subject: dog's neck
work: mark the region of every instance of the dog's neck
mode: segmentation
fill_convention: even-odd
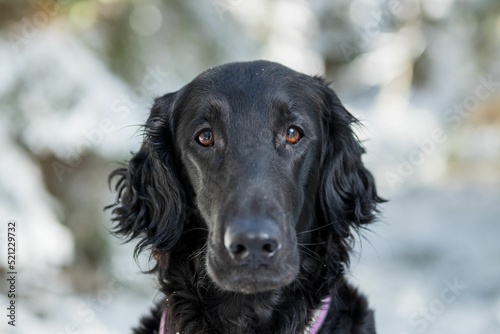
[[[166,268],[160,270],[160,280],[162,291],[166,296],[166,300],[162,308],[165,315],[165,328],[171,329],[173,333],[179,332],[185,334],[197,333],[198,328],[213,328],[213,333],[271,333],[276,334],[309,333],[318,309],[321,309],[322,300],[330,295],[331,273],[326,272],[325,266],[322,262],[309,259],[302,264],[298,279],[291,284],[278,290],[254,294],[247,294],[223,291],[210,279],[206,271],[203,256],[181,254],[170,254]],[[342,277],[342,271],[339,267],[336,279]]]
[[[316,310],[312,323],[309,328],[307,328],[304,334],[317,334],[321,328],[327,316],[329,309],[331,301],[331,297],[329,296],[323,299],[321,306]],[[167,306],[161,313],[160,326],[159,324],[158,334],[171,334],[171,332],[167,326],[169,310]]]

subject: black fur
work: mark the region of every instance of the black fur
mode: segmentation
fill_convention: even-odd
[[[372,176],[360,160],[364,150],[351,130],[357,121],[343,106],[336,95],[321,78],[300,74],[276,63],[258,61],[223,65],[206,71],[180,90],[156,99],[145,127],[144,144],[125,168],[116,169],[109,180],[116,179],[117,201],[112,207],[117,234],[139,240],[135,253],[149,249],[156,264],[153,271],[157,273],[164,298],[133,333],[157,333],[162,311],[167,310],[167,326],[172,333],[242,334],[251,333],[290,334],[304,332],[324,297],[332,296],[329,314],[319,333],[375,333],[373,316],[364,297],[346,283],[344,272],[349,260],[353,234],[375,220],[378,203],[384,202],[377,194]],[[241,220],[275,228],[280,247],[266,263],[237,263],[224,244],[229,226],[237,226]],[[205,148],[196,142],[197,132],[209,128],[215,136],[214,144]],[[300,127],[302,138],[295,145],[285,140],[285,133],[291,125]]]

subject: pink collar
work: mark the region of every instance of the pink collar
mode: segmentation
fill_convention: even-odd
[[[326,318],[329,308],[331,300],[331,296],[329,296],[322,300],[322,305],[315,313],[313,326],[305,333],[312,334],[317,334],[319,330],[323,324]],[[161,316],[159,331],[158,334],[170,334],[168,329],[166,327],[167,309],[164,309]]]
[[[321,306],[316,312],[315,316],[313,320],[314,322],[308,333],[306,330],[306,333],[313,334],[317,334],[322,326],[325,320],[328,313],[331,301],[331,297],[329,296],[322,300],[322,304]]]

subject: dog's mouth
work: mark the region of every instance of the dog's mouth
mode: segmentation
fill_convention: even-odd
[[[293,282],[297,277],[299,270],[299,262],[297,254],[292,253],[285,259],[277,259],[271,263],[263,264],[238,264],[230,263],[220,258],[225,258],[216,255],[216,253],[208,249],[206,256],[206,268],[210,277],[217,286],[224,290],[249,294],[262,292],[279,289]]]

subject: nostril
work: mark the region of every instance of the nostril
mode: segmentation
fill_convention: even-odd
[[[265,255],[272,256],[278,250],[280,245],[279,244],[277,241],[273,240],[269,240],[263,245],[262,249]]]
[[[235,255],[242,255],[247,252],[247,248],[242,244],[234,243],[230,245],[230,251]]]

